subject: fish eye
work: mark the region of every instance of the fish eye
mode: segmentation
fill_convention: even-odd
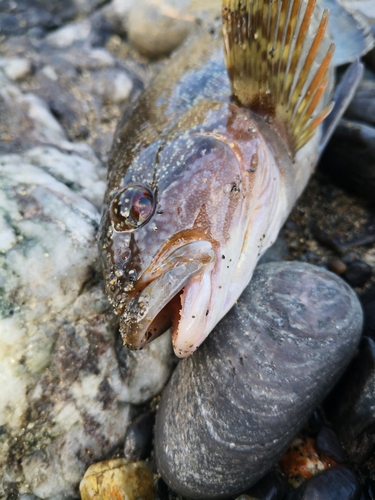
[[[148,188],[141,185],[131,185],[126,187],[116,194],[110,205],[110,216],[113,222],[115,230],[119,232],[135,230],[143,225],[150,219],[154,212],[155,206],[154,193]]]

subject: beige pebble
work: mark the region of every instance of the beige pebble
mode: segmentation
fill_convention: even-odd
[[[154,492],[153,475],[144,461],[132,462],[128,460],[119,458],[97,463],[90,466],[80,484],[80,488],[81,500],[135,500],[141,498],[144,500],[154,500]]]
[[[139,51],[151,58],[156,58],[170,53],[179,46],[194,27],[194,17],[188,13],[187,8],[188,3],[184,0],[141,0],[133,5],[129,13],[128,26],[128,33],[130,41],[134,44]]]
[[[339,259],[335,258],[333,258],[328,261],[328,266],[331,271],[338,275],[340,275],[344,274],[347,269],[347,267],[345,263]]]

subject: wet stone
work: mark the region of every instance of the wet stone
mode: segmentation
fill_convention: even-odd
[[[346,456],[339,439],[336,433],[331,429],[325,426],[323,426],[316,438],[316,445],[318,450],[334,460],[339,463],[342,463],[346,461]]]
[[[264,476],[261,480],[248,490],[244,494],[254,498],[258,498],[264,500],[283,500],[288,490],[288,484],[285,476],[281,472],[274,470]]]
[[[331,469],[321,472],[305,482],[298,488],[286,496],[286,500],[360,500],[361,490],[359,481],[352,471],[345,467],[341,466],[336,466]]]
[[[187,2],[184,0],[155,0],[151,2],[148,0],[140,0],[134,4],[129,13],[128,28],[128,33],[130,41],[134,44],[139,51],[151,58],[156,58],[170,53],[182,43],[194,26],[194,17],[187,13],[186,8]]]
[[[240,493],[254,484],[278,461],[305,420],[336,382],[354,354],[362,330],[362,312],[356,295],[345,282],[326,270],[307,264],[292,262],[263,264],[255,270],[252,280],[236,304],[199,349],[193,355],[179,363],[162,395],[157,415],[155,433],[155,453],[159,472],[170,487],[182,495],[194,498],[219,498]]]
[[[94,464],[87,470],[83,479],[80,484],[80,488],[81,500],[104,500],[108,499],[125,500],[136,500],[140,498],[144,500],[154,500],[154,494],[153,475],[146,463],[140,461],[136,462],[132,462],[124,459],[114,459]]]
[[[346,270],[343,274],[343,276],[350,285],[354,287],[359,287],[364,285],[370,278],[372,274],[372,269],[370,265],[364,262],[360,261],[355,261],[348,265]]]
[[[326,400],[325,405],[328,417],[342,442],[350,460],[356,463],[362,463],[375,451],[375,437],[374,433],[375,425],[375,342],[368,337],[364,337],[360,347],[359,353],[355,358],[338,385]]]
[[[124,453],[125,458],[132,460],[143,460],[150,456],[152,446],[153,427],[155,420],[155,414],[151,412],[140,414],[130,425],[125,436]]]

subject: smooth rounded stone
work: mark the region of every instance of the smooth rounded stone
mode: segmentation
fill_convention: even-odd
[[[353,355],[360,337],[362,325],[362,311],[356,295],[345,282],[326,270],[307,264],[292,262],[263,264],[255,270],[252,280],[236,304],[193,355],[180,362],[162,395],[157,415],[155,433],[155,450],[158,469],[170,487],[183,495],[194,498],[221,498],[243,492],[263,476],[282,455],[306,419],[336,382]]]
[[[266,500],[283,500],[288,490],[288,483],[285,476],[280,472],[273,470],[267,474],[259,481],[252,487],[246,491],[246,495],[257,499]]]
[[[345,273],[347,269],[347,265],[341,260],[336,258],[333,258],[328,261],[328,268],[333,272],[338,275],[341,275]]]
[[[152,447],[152,443],[153,429],[155,421],[155,414],[152,412],[148,412],[140,415],[130,424],[126,433],[124,447],[124,457],[131,460],[144,460],[150,455]]]
[[[341,466],[336,466],[314,476],[305,482],[298,488],[286,496],[286,500],[360,500],[361,490],[359,481],[352,471],[345,467]]]
[[[357,464],[365,461],[375,450],[375,344],[374,340],[364,336],[359,352],[339,383],[325,403],[327,415],[342,442],[350,460]]]
[[[151,58],[156,58],[168,54],[178,47],[184,40],[194,26],[194,17],[186,11],[189,0],[140,0],[133,5],[129,12],[128,27],[128,35],[130,40],[140,52]]]
[[[328,173],[335,182],[373,203],[374,203],[375,181],[375,170],[373,166],[375,162],[375,127],[360,122],[350,121],[346,119],[342,119],[335,131],[322,157],[320,164],[322,170]]]
[[[323,426],[318,434],[316,438],[316,446],[318,450],[334,460],[339,463],[342,463],[346,461],[346,456],[339,439],[336,433],[331,429],[325,426]]]
[[[80,488],[81,500],[137,500],[141,498],[144,500],[154,500],[154,492],[153,475],[146,463],[140,461],[134,462],[124,459],[113,459],[107,461],[94,464],[87,470],[80,484]]]
[[[350,285],[354,287],[359,287],[364,285],[370,278],[372,274],[372,269],[370,265],[364,262],[360,261],[355,261],[348,265],[346,270],[343,274],[343,276]]]

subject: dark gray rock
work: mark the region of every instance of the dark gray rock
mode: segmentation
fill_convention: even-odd
[[[354,287],[363,286],[370,278],[372,273],[372,269],[370,265],[362,261],[353,261],[347,268],[347,269],[343,275],[346,280],[350,285]]]
[[[355,351],[362,329],[362,311],[355,294],[345,282],[328,271],[306,264],[291,262],[265,264],[256,268],[252,281],[237,303],[196,352],[179,364],[162,396],[157,417],[155,436],[156,459],[159,470],[165,481],[180,494],[194,498],[222,498],[242,492],[262,477],[281,456],[308,416],[336,382]]]
[[[332,422],[341,440],[350,459],[355,463],[363,463],[375,450],[375,436],[374,432],[375,426],[375,343],[372,339],[365,337],[362,342],[358,354],[340,382],[326,402],[327,416]]]
[[[153,429],[155,419],[155,414],[151,412],[147,412],[140,415],[131,423],[126,433],[124,448],[124,457],[134,461],[146,459],[151,454]]]
[[[286,496],[286,500],[360,500],[361,490],[358,478],[348,469],[342,466],[337,466],[320,473],[308,480],[293,492]]]
[[[318,450],[334,460],[339,463],[342,463],[346,461],[346,456],[339,439],[336,433],[331,429],[323,425],[316,438],[316,446]]]
[[[373,203],[374,201],[375,179],[375,171],[374,167],[375,157],[375,127],[359,122],[346,120],[341,120],[323,156],[320,164],[323,170],[329,174],[335,182],[346,188],[347,188]]]

